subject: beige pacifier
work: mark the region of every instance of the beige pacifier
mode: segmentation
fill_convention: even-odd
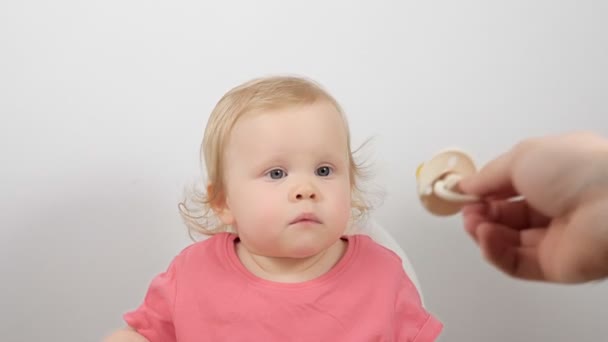
[[[477,171],[472,159],[465,153],[459,150],[454,149],[450,149],[440,152],[428,161],[420,165],[416,171],[417,189],[419,197],[424,207],[433,214],[439,216],[446,216],[455,214],[459,212],[464,204],[479,202],[479,197],[462,193],[457,190],[457,185],[462,178],[473,174]]]

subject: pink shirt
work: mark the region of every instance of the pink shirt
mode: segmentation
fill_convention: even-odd
[[[151,342],[250,341],[332,341],[415,341],[419,342],[434,341],[442,329],[442,324],[423,308],[415,287],[403,270],[400,258],[392,251],[383,247],[364,235],[345,236],[349,243],[344,256],[329,272],[313,280],[297,284],[277,283],[256,277],[243,266],[237,257],[234,246],[236,235],[228,233],[222,233],[187,247],[173,260],[167,270],[153,279],[143,302],[137,309],[124,315],[125,321]]]

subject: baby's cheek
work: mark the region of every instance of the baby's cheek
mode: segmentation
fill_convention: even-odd
[[[335,215],[337,219],[344,221],[348,220],[351,211],[352,203],[352,193],[348,190],[340,189],[336,192],[337,196],[334,198],[333,211],[333,215]]]
[[[278,218],[280,218],[280,213],[284,210],[283,206],[272,198],[271,196],[260,196],[251,202],[251,208],[253,212],[252,214],[255,215],[257,221],[266,224],[270,224]]]

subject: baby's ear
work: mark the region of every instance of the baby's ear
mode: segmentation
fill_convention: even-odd
[[[232,225],[234,222],[234,218],[228,205],[224,191],[217,191],[212,184],[207,184],[207,196],[210,201],[209,205],[214,212],[217,217],[226,225]]]

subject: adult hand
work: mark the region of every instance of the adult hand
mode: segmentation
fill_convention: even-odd
[[[499,269],[516,278],[563,283],[577,283],[600,279],[608,276],[608,139],[586,132],[571,133],[527,139],[519,143],[509,151],[490,162],[476,174],[462,180],[458,186],[462,192],[480,196],[485,199],[483,203],[467,205],[463,209],[464,227],[479,246],[485,258]],[[522,196],[524,200],[508,201],[511,196]]]

